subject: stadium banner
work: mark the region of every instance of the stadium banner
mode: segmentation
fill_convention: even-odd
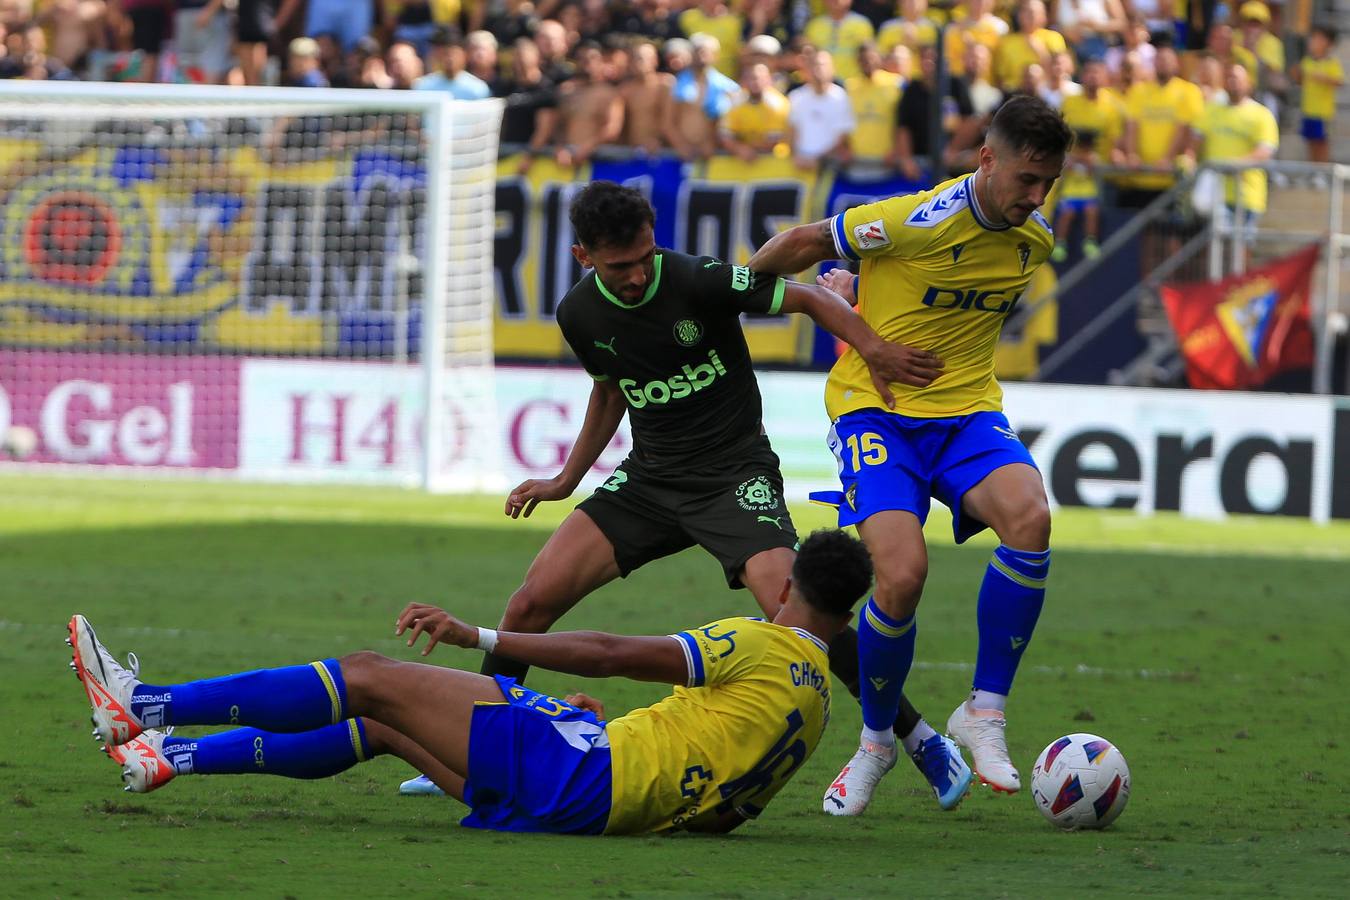
[[[1325,521],[1332,516],[1332,485],[1350,477],[1350,446],[1334,439],[1332,401],[1319,396],[1006,383],[1004,406],[1010,420],[1042,471],[1049,495],[1056,505],[1127,509],[1142,513],[1173,510],[1192,517],[1219,518],[1229,514],[1287,515]]]
[[[1194,388],[1240,390],[1258,387],[1280,372],[1311,368],[1314,361],[1314,343],[1311,322],[1311,281],[1320,253],[1320,243],[1315,243],[1255,270],[1218,281],[1163,285],[1160,293],[1186,362],[1187,381]]]
[[[1129,389],[1011,383],[1004,386],[1009,417],[1043,473],[1050,498],[1055,505],[1133,510],[1144,515],[1163,510],[1212,519],[1231,514],[1287,515],[1318,520],[1350,516],[1350,404],[1316,396]],[[414,368],[393,365],[311,361],[262,360],[246,362],[242,374],[239,466],[244,477],[408,483],[421,459],[414,419],[420,409],[422,382]],[[583,420],[593,381],[579,368],[553,367],[499,367],[496,376],[500,452],[507,483],[557,475]],[[825,446],[824,374],[761,372],[758,377],[764,402],[764,423],[781,461],[789,497],[801,501],[808,491],[836,486],[836,463]],[[632,446],[626,420],[581,487],[584,491],[602,482]],[[451,409],[451,460],[468,425]]]
[[[244,135],[234,146],[189,150],[160,148],[131,133],[118,140],[108,135],[58,161],[45,160],[42,141],[0,137],[0,160],[10,165],[0,217],[0,343],[75,348],[106,345],[111,340],[127,350],[223,350],[251,353],[392,356],[396,346],[416,345],[421,307],[421,264],[424,227],[425,171],[398,148],[369,148],[294,159],[281,151],[264,152],[262,135]],[[406,322],[406,342],[394,340],[397,322]]]
[[[410,485],[420,484],[423,461],[423,426],[426,374],[419,366],[386,362],[253,359],[245,361],[240,369],[239,466],[244,478],[280,481],[322,481]],[[445,411],[441,474],[452,478],[473,461],[471,451],[495,453],[494,448],[469,447],[468,441],[495,440],[469,420],[470,414],[451,399]],[[445,371],[447,398],[472,395],[456,386],[456,370]]]
[[[234,469],[237,464],[239,405],[239,361],[230,358],[0,350],[0,435],[9,435],[11,428],[28,429],[33,436],[32,450],[24,454],[24,462],[172,469]]]
[[[760,244],[781,230],[811,219],[819,208],[815,174],[796,169],[789,160],[765,159],[750,163],[719,157],[697,166],[662,157],[595,163],[580,168],[562,167],[542,157],[525,168],[519,155],[499,160],[494,257],[498,303],[495,320],[495,351],[498,357],[557,360],[571,357],[554,320],[557,304],[583,272],[569,252],[574,240],[567,214],[572,197],[592,179],[614,180],[644,191],[656,211],[657,244],[681,252],[707,255],[743,264]],[[745,332],[752,355],[760,362],[809,362],[811,324],[798,316],[744,317]]]

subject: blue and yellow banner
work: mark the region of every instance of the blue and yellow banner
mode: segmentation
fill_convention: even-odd
[[[396,322],[403,324],[414,347],[419,318],[425,172],[396,152],[374,148],[295,160],[282,153],[262,154],[258,147],[153,147],[140,135],[133,144],[111,145],[104,134],[97,145],[76,149],[59,161],[28,141],[0,141],[4,208],[0,216],[0,342],[30,346],[103,346],[141,350],[167,345],[236,352],[373,356],[391,354]]]
[[[99,135],[58,155],[40,141],[0,137],[0,344],[27,346],[150,350],[167,347],[208,352],[368,358],[415,357],[420,333],[427,173],[405,147],[372,145],[353,152],[337,142],[295,153],[259,134],[213,145],[156,144],[145,135]],[[497,164],[495,238],[495,353],[504,358],[565,359],[570,356],[555,322],[555,306],[583,273],[571,254],[573,239],[567,213],[572,198],[588,181],[606,179],[637,187],[656,208],[656,239],[662,247],[742,263],[773,234],[865,202],[926,187],[894,177],[868,181],[798,169],[791,160],[769,157],[749,163],[727,156],[692,165],[667,157],[599,161],[575,168],[511,155]],[[826,363],[830,342],[817,339],[812,324],[797,316],[745,317],[745,330],[753,358],[762,363]]]

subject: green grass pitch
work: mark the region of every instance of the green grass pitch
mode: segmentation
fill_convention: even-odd
[[[96,751],[82,691],[68,669],[63,625],[74,611],[88,615],[116,655],[135,649],[148,679],[176,680],[304,661],[363,648],[414,658],[393,635],[395,613],[409,600],[437,601],[471,621],[491,623],[566,506],[543,509],[529,522],[509,522],[496,498],[465,499],[389,491],[9,477],[0,479],[0,715],[7,731],[0,755],[0,896],[94,896],[158,893],[187,896],[785,896],[1344,896],[1350,835],[1346,638],[1350,630],[1350,526],[1249,519],[1212,524],[1065,509],[1057,514],[1052,592],[1011,701],[1009,738],[1025,778],[1039,749],[1061,734],[1083,729],[1104,735],[1121,747],[1132,769],[1134,794],[1118,824],[1103,833],[1060,833],[1041,820],[1027,792],[1006,798],[978,788],[955,813],[941,813],[914,770],[902,760],[863,819],[838,821],[820,813],[820,794],[855,746],[860,713],[844,694],[819,750],[763,816],[730,837],[563,838],[482,833],[457,827],[461,809],[451,801],[394,796],[407,767],[386,757],[322,782],[298,782],[269,777],[182,778],[154,795],[124,794],[114,765]],[[954,548],[937,514],[930,526],[931,564],[911,695],[939,728],[967,688],[975,646],[974,599],[991,543]],[[655,564],[589,598],[562,625],[659,634],[754,609],[748,594],[727,592],[711,559],[693,551]],[[584,687],[616,711],[655,700],[662,687],[538,674],[531,684],[554,693]],[[476,670],[478,654],[442,648],[433,660]],[[799,525],[824,525],[823,511],[797,506]]]

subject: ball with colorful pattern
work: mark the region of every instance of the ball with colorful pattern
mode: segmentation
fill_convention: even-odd
[[[1131,788],[1130,772],[1123,755],[1112,743],[1094,734],[1075,733],[1056,739],[1041,752],[1033,769],[1031,783],[1033,798],[1042,814],[1054,825],[1067,830],[1106,828],[1119,816],[1128,801]]]

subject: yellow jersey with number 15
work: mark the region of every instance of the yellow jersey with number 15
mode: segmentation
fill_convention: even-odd
[[[756,816],[813,752],[829,718],[830,698],[827,646],[808,632],[752,618],[727,618],[671,636],[683,649],[689,673],[687,686],[676,686],[672,697],[609,722],[606,730],[611,746],[613,774],[611,810],[605,833],[638,833],[701,825],[732,809],[749,819]]]
[[[834,217],[830,223],[838,257],[861,261],[858,312],[883,339],[934,352],[945,364],[942,374],[926,388],[891,384],[897,403],[894,413],[923,418],[949,417],[1002,409],[1002,392],[994,373],[995,350],[1003,324],[1016,306],[1036,270],[1048,257],[1053,245],[1052,227],[1038,211],[1021,226],[993,225],[981,211],[975,193],[975,174],[944,182],[929,191],[856,207]],[[826,385],[826,407],[831,420],[859,408],[887,409],[873,386],[867,365],[851,347],[833,366]]]

